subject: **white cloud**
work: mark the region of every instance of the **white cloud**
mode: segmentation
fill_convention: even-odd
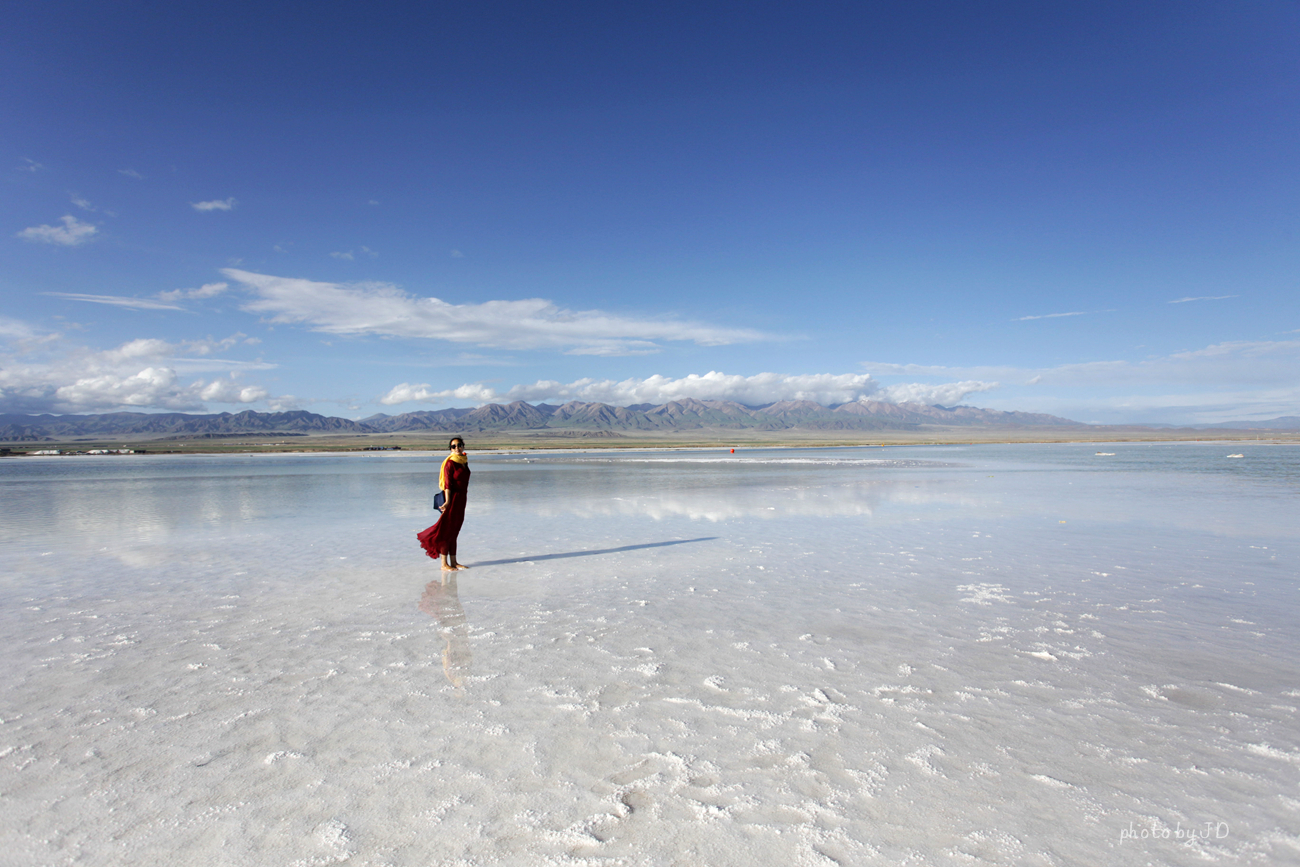
[[[929,405],[953,406],[960,403],[970,394],[990,391],[999,387],[1000,383],[969,380],[965,381],[936,384],[912,383],[884,386],[877,398],[894,403],[919,403]]]
[[[1215,300],[1225,300],[1240,297],[1237,295],[1226,295],[1224,296],[1214,296],[1186,297],[1169,301],[1168,304],[1178,304],[1198,301]]]
[[[966,394],[992,389],[996,384],[969,382],[934,385],[893,386],[882,389],[868,374],[823,374],[795,375],[763,373],[749,377],[712,371],[702,375],[693,374],[675,379],[657,375],[642,379],[612,380],[582,379],[567,384],[544,380],[528,385],[516,385],[503,393],[483,384],[465,384],[453,389],[435,390],[426,384],[403,383],[390,390],[380,401],[385,406],[414,401],[439,403],[460,402],[561,401],[574,400],[600,402],[620,406],[648,403],[657,405],[680,399],[728,400],[747,405],[763,405],[782,400],[809,400],[825,405],[845,403],[868,397],[893,402],[958,403]]]
[[[118,173],[131,178],[139,180],[143,180],[144,176],[136,170],[129,168],[124,169],[119,169]]]
[[[87,200],[75,194],[71,194],[70,199],[72,204],[86,211],[92,212],[96,210],[94,206]]]
[[[199,396],[205,401],[209,401],[225,403],[252,403],[266,399],[271,396],[266,389],[260,386],[245,386],[240,384],[232,378],[214,380],[199,391]]]
[[[393,405],[415,401],[440,403],[451,402],[469,402],[480,404],[495,402],[502,402],[503,398],[496,390],[482,384],[465,384],[453,389],[441,390],[432,390],[428,384],[418,384],[402,383],[392,388],[379,402],[384,405]]]
[[[173,305],[152,300],[129,297],[74,293],[47,292],[39,294],[47,296],[94,303],[138,309],[179,310],[184,309]]]
[[[1232,388],[1246,384],[1279,384],[1300,381],[1300,340],[1283,341],[1236,341],[1134,361],[1126,360],[1091,361],[1066,364],[1051,368],[1027,368],[1011,366],[974,366],[966,367],[868,362],[861,366],[875,375],[892,375],[988,378],[1021,381],[1031,378],[1044,385],[1078,387],[1107,387],[1120,384],[1150,386],[1160,386],[1172,383],[1194,383]]]
[[[28,158],[23,157],[25,164],[16,168],[20,171],[36,172],[45,167],[43,165]]]
[[[52,336],[20,320],[0,316],[0,340],[22,342],[45,340]]]
[[[280,395],[282,396],[268,398],[266,402],[268,412],[280,412],[296,410],[300,408],[301,402],[298,398],[292,395]]]
[[[201,212],[222,211],[229,211],[233,209],[237,203],[233,197],[222,200],[215,200],[189,203],[194,209]]]
[[[42,225],[25,229],[17,233],[17,237],[30,241],[55,244],[65,246],[77,246],[91,240],[99,231],[95,225],[81,222],[71,215],[61,216],[62,226]]]
[[[572,354],[631,355],[659,351],[659,340],[686,341],[709,347],[774,338],[750,329],[727,328],[673,319],[640,319],[595,311],[570,311],[543,299],[489,301],[478,304],[453,304],[434,298],[413,296],[388,283],[337,284],[271,276],[224,268],[223,275],[242,284],[259,297],[243,306],[244,310],[266,316],[274,323],[302,323],[324,333],[434,339],[498,348],[523,349],[562,349]]]
[[[1004,366],[978,366],[958,367],[913,364],[865,363],[861,367],[877,376],[926,376],[1019,382],[1037,386],[1027,400],[1010,391],[1001,400],[1013,402],[1011,408],[1061,414],[1071,417],[1119,423],[1127,421],[1185,423],[1300,414],[1300,340],[1224,342],[1200,348],[1137,360],[1110,360],[1079,362],[1048,368]]]
[[[450,252],[450,258],[464,258],[464,253],[457,249],[452,249]]]
[[[1051,314],[1022,316],[1010,321],[1024,321],[1053,318],[1072,317],[1074,316],[1087,315],[1087,313],[1082,311],[1075,312],[1055,313]]]
[[[244,335],[176,343],[146,338],[129,341],[106,351],[62,343],[56,334],[32,341],[38,330],[15,320],[0,320],[0,412],[97,412],[124,408],[184,410],[205,409],[205,402],[247,404],[270,399],[269,392],[263,386],[239,381],[244,372],[271,366],[211,357],[243,341]],[[221,377],[188,379],[195,373],[222,371]]]
[[[350,250],[343,252],[330,252],[330,256],[341,260],[352,261],[356,260],[356,255],[355,251]],[[371,258],[379,256],[376,252],[363,245],[360,248],[361,253]]]
[[[213,297],[222,293],[228,289],[229,284],[224,282],[207,283],[196,289],[179,289],[160,292],[155,296],[164,301],[176,301],[190,299],[203,299]]]

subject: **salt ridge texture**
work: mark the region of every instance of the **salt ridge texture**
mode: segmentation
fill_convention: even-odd
[[[1282,863],[1300,860],[1300,756],[1295,452],[1256,446],[1226,471],[1215,447],[1115,445],[1116,459],[1077,446],[773,451],[736,455],[684,454],[476,456],[461,559],[477,566],[446,581],[413,537],[430,520],[434,455],[56,459],[1,463],[4,669],[0,689],[0,857],[15,864],[954,864],[1133,864]]]

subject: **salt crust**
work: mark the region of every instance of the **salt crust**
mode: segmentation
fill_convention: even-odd
[[[0,677],[0,845],[14,863],[79,864],[1120,864],[1280,863],[1296,856],[1297,789],[1295,535],[1277,530],[1278,491],[1142,476],[1140,471],[1083,477],[1030,449],[964,448],[960,467],[896,464],[847,481],[834,464],[722,464],[646,479],[637,467],[478,463],[463,547],[467,562],[494,561],[445,583],[408,537],[423,516],[431,465],[418,459],[302,461],[191,461],[142,479],[129,464],[3,482],[15,515],[0,542],[4,669]],[[1207,822],[1228,827],[1224,837],[1175,837]],[[1125,829],[1171,833],[1123,839]]]

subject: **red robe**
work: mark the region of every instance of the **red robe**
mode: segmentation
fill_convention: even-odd
[[[430,558],[437,559],[443,555],[455,556],[457,549],[457,538],[463,523],[470,470],[467,464],[463,464],[447,459],[446,464],[447,499],[441,516],[435,524],[419,533],[417,537],[421,545]]]

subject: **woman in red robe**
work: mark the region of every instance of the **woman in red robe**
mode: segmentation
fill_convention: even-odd
[[[458,535],[463,524],[468,482],[470,475],[463,438],[455,437],[449,441],[450,455],[443,461],[439,474],[439,488],[445,493],[445,502],[442,508],[442,515],[435,524],[419,533],[417,537],[428,556],[435,559],[442,557],[442,567],[444,571],[462,570],[468,567],[458,563],[456,557]]]

